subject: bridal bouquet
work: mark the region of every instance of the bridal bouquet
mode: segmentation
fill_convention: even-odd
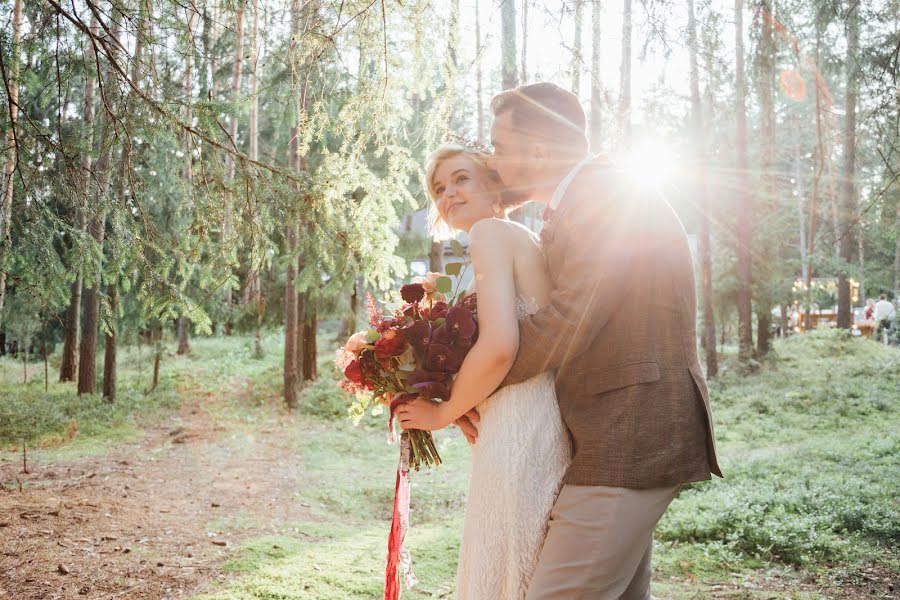
[[[394,415],[397,406],[421,396],[437,401],[448,400],[453,376],[458,372],[466,355],[474,344],[478,336],[476,299],[474,294],[456,293],[450,275],[461,276],[462,263],[450,263],[446,274],[432,273],[399,288],[400,301],[384,315],[370,294],[367,299],[369,329],[354,334],[337,353],[336,364],[345,376],[339,385],[357,397],[349,412],[358,422],[371,405],[379,409],[383,403],[391,407],[388,421],[389,441],[395,442]],[[430,431],[411,430],[403,433],[400,439],[400,459],[396,475],[393,514],[389,537],[383,600],[397,600],[400,595],[400,574],[404,575],[407,588],[412,588],[416,582],[409,553],[404,547],[404,539],[409,528],[410,470],[442,463]],[[453,251],[460,257],[464,252],[457,241]]]
[[[389,433],[393,439],[394,432],[393,417],[396,406],[420,396],[442,402],[449,398],[451,380],[459,370],[466,355],[477,339],[477,312],[475,294],[455,294],[448,299],[453,284],[450,276],[430,272],[426,277],[402,286],[399,291],[402,301],[388,316],[382,313],[370,295],[367,304],[370,329],[355,334],[338,350],[336,364],[343,372],[345,379],[338,384],[357,398],[350,410],[351,415],[358,420],[372,404],[390,404]],[[422,466],[438,465],[441,461],[430,431],[411,430],[408,437],[411,451],[410,464],[416,471]],[[459,275],[460,263],[450,263],[448,272]]]

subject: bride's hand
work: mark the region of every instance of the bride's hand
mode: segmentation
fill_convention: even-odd
[[[396,411],[396,415],[402,429],[407,430],[414,429],[430,431],[441,429],[449,425],[451,421],[445,416],[444,403],[437,403],[429,399],[419,397],[412,401],[398,406]]]

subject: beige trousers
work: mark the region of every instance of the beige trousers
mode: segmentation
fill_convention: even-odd
[[[679,486],[644,490],[596,486],[582,486],[564,485],[551,513],[548,533],[527,596],[527,600],[645,600],[650,599],[651,559],[654,528],[674,497]]]

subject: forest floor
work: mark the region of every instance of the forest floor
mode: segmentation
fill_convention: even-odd
[[[93,430],[86,424],[71,441],[63,430],[35,442],[40,448],[29,453],[29,473],[22,473],[22,449],[0,440],[0,600],[72,598],[333,599],[379,597],[390,511],[395,455],[386,445],[380,418],[355,429],[341,415],[344,406],[328,381],[307,388],[301,413],[289,415],[278,406],[277,352],[261,362],[243,360],[248,341],[197,340],[192,357],[166,357],[171,408],[147,411]],[[770,409],[753,405],[754,386],[773,387],[763,374],[750,384],[725,383],[716,390],[721,405],[719,438],[729,479],[692,487],[681,494],[657,532],[654,594],[661,598],[898,598],[896,496],[897,403],[860,409],[842,395],[845,383],[821,382],[838,401],[834,419],[822,412],[805,432],[785,409],[776,416],[781,427],[773,429]],[[468,447],[456,431],[437,436],[445,467],[416,475],[413,486],[413,528],[409,539],[420,584],[408,596],[451,598],[468,471]],[[805,519],[806,502],[836,505],[830,518],[849,522],[831,538]],[[779,349],[783,359],[806,368],[804,353],[844,365],[846,347],[834,357],[830,346]],[[858,472],[861,462],[870,466],[869,496],[818,453],[839,454],[842,467]],[[876,359],[875,368],[900,364],[879,348],[852,346],[854,361]],[[788,384],[785,397],[808,414],[815,398]],[[794,486],[792,478],[804,480],[810,499],[782,496]],[[882,398],[900,383],[889,376],[886,389],[878,383],[872,393]],[[747,544],[760,525],[778,532]],[[786,506],[795,506],[798,515],[778,521]],[[752,510],[760,501],[764,495],[766,508],[758,514]],[[823,484],[811,472],[831,473]],[[813,471],[791,472],[810,461]],[[835,499],[835,489],[846,488],[846,497]],[[862,447],[857,456],[843,447]],[[800,436],[811,442],[785,441]]]

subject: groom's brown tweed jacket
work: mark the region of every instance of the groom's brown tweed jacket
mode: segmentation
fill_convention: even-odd
[[[570,484],[649,489],[708,479],[712,473],[722,476],[717,462],[707,387],[696,351],[696,297],[692,258],[686,234],[675,212],[659,194],[640,190],[619,171],[599,161],[586,165],[570,185],[557,210],[541,233],[553,288],[550,303],[535,314],[519,321],[520,337],[518,357],[502,385],[517,383],[548,369],[557,369],[557,394],[562,417],[571,434],[576,454],[563,482]]]

